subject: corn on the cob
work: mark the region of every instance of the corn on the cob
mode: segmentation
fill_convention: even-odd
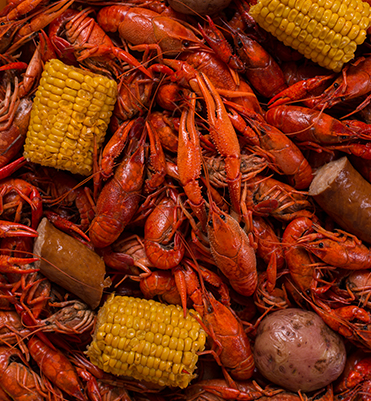
[[[371,9],[369,4],[360,0],[258,0],[258,3],[250,8],[250,14],[260,26],[272,34],[286,45],[295,49],[308,58],[322,66],[337,72],[341,70],[342,66],[353,58],[358,44],[362,44],[366,38],[366,32],[371,24]]]
[[[196,319],[188,312],[184,319],[183,310],[179,305],[166,305],[156,301],[124,296],[116,296],[112,295],[98,312],[97,322],[92,342],[86,352],[92,363],[107,372],[117,375],[129,376],[139,380],[154,382],[162,386],[178,386],[184,389],[196,375],[193,374],[198,358],[197,352],[205,349],[206,334]],[[191,310],[196,316],[197,312]]]
[[[104,139],[117,96],[117,83],[109,78],[71,66],[67,66],[59,60],[54,59],[46,63],[34,101],[24,148],[24,157],[31,162],[60,169],[68,170],[77,174],[88,175],[92,173],[94,145],[99,149]]]

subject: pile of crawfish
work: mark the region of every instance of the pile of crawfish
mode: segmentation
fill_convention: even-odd
[[[249,4],[235,0],[223,12],[211,16],[185,15],[172,10],[164,0],[134,0],[129,3],[68,0],[10,0],[0,14],[0,273],[0,400],[140,400],[222,400],[226,399],[283,401],[318,400],[371,400],[371,332],[370,289],[371,253],[367,244],[340,229],[307,193],[315,172],[321,165],[346,155],[366,180],[371,182],[370,102],[371,88],[370,39],[358,48],[356,58],[337,74],[318,67],[261,30],[249,16]],[[184,390],[164,388],[105,373],[90,363],[84,354],[94,328],[96,313],[74,295],[49,280],[34,267],[33,245],[38,225],[43,216],[103,257],[112,285],[105,289],[102,303],[110,293],[150,298],[198,310],[209,336],[208,351],[199,356],[197,378]],[[28,162],[21,157],[34,96],[44,64],[51,58],[110,77],[118,82],[118,98],[103,148],[96,151],[93,175],[86,178]],[[268,382],[256,371],[250,346],[243,352],[233,345],[247,340],[253,346],[259,322],[267,313],[292,306],[315,311],[346,342],[348,358],[343,376],[326,388],[313,394],[292,393]],[[229,317],[221,327],[219,313]],[[327,254],[322,248],[324,238],[329,245]]]

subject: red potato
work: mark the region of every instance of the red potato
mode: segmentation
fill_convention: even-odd
[[[371,244],[371,184],[365,180],[351,164],[346,156],[341,158],[328,163],[318,169],[314,178],[309,188],[309,193],[320,206],[337,224],[346,231],[357,236],[360,239]]]
[[[258,327],[257,336],[255,341],[254,354],[255,363],[260,373],[272,382],[291,391],[297,391],[310,392],[326,386],[339,377],[344,368],[346,360],[346,352],[342,338],[328,327],[316,313],[296,308],[288,308],[271,313],[263,319]]]

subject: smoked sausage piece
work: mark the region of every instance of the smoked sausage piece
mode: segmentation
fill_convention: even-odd
[[[103,259],[97,254],[79,241],[54,227],[47,218],[43,218],[37,229],[39,234],[34,245],[34,251],[35,257],[40,257],[39,261],[35,262],[35,267],[39,269],[50,281],[54,282],[77,296],[86,303],[93,309],[99,306],[103,290],[109,283],[104,278],[106,272]]]
[[[321,207],[341,228],[366,242],[371,243],[371,184],[365,180],[357,170],[352,166],[347,157],[343,157],[339,159],[328,163],[317,170],[316,174],[309,188],[309,194]]]

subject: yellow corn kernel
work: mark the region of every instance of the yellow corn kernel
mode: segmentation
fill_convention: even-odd
[[[74,67],[65,65],[60,60],[54,59],[46,63],[34,101],[24,148],[24,157],[29,161],[43,165],[71,171],[72,173],[86,176],[92,174],[94,145],[99,149],[103,142],[117,96],[117,85],[115,81],[100,75]]]
[[[193,316],[198,314],[194,311],[188,311],[186,319],[183,318],[183,309],[176,305],[165,305],[155,301],[123,296],[116,296],[112,295],[98,312],[97,321],[93,339],[86,352],[92,363],[106,372],[118,375],[129,376],[139,380],[144,380],[156,383],[162,386],[180,387],[185,388],[196,375],[193,373],[198,359],[198,352],[204,351],[206,340],[206,334],[199,323]],[[147,314],[142,311],[151,312]]]
[[[260,26],[272,34],[286,45],[290,46],[311,60],[326,68],[339,72],[344,64],[354,58],[356,47],[365,41],[367,29],[371,26],[371,8],[369,4],[361,0],[258,0],[256,5],[251,6],[250,14]],[[353,45],[342,45],[350,43]]]

